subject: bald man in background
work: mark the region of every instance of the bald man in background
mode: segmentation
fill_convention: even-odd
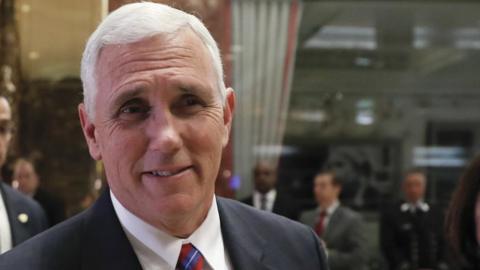
[[[294,198],[287,193],[279,191],[276,187],[277,179],[277,172],[274,166],[270,163],[266,161],[258,161],[253,170],[254,180],[254,190],[252,195],[241,200],[241,201],[258,209],[284,216],[293,220],[298,220],[299,210],[298,204]]]
[[[406,173],[402,185],[402,190],[404,194],[404,200],[388,206],[384,209],[381,217],[380,228],[380,239],[381,249],[385,256],[391,270],[402,270],[435,269],[441,270],[449,268],[445,262],[446,256],[444,247],[442,215],[435,205],[425,202],[425,196],[427,184],[427,179],[425,174],[422,170],[416,169],[412,169]]]

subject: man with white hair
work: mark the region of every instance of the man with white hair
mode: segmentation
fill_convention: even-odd
[[[109,188],[90,209],[42,234],[0,258],[0,269],[58,270],[63,269],[220,269],[326,269],[324,252],[315,234],[307,227],[275,215],[259,211],[231,200],[219,198],[213,194],[223,148],[228,142],[235,100],[233,90],[224,86],[220,55],[214,40],[201,22],[193,16],[161,4],[143,2],[123,6],[109,15],[100,25],[88,41],[82,61],[82,78],[84,85],[84,103],[79,105],[80,120],[90,153],[94,159],[103,161]]]

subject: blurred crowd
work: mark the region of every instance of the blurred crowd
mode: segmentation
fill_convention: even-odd
[[[476,229],[480,221],[480,205],[477,201],[480,175],[480,158],[476,158],[472,163],[458,183],[458,188],[454,194],[447,213],[438,206],[426,200],[427,176],[424,170],[415,168],[404,173],[401,187],[402,199],[383,204],[378,211],[379,219],[377,229],[373,233],[379,236],[378,250],[369,250],[373,231],[368,229],[363,214],[341,203],[341,195],[344,182],[333,169],[320,170],[314,176],[312,190],[316,204],[316,208],[304,210],[288,192],[276,189],[277,169],[270,163],[263,161],[258,162],[253,170],[254,180],[254,189],[253,194],[241,201],[261,210],[275,213],[300,222],[311,227],[321,240],[327,252],[329,266],[331,270],[356,269],[379,269],[402,270],[433,269],[443,270],[450,269],[478,269],[478,245],[476,239],[480,240],[480,230]],[[376,256],[371,254],[381,254]]]

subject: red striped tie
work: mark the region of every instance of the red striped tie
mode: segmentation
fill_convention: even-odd
[[[204,263],[204,259],[200,252],[191,244],[190,243],[188,244],[183,244],[180,253],[176,268],[176,270],[202,270],[203,268]]]

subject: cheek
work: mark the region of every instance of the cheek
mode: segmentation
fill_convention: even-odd
[[[8,139],[3,137],[4,138],[0,138],[0,151],[2,152],[6,152],[8,145],[8,141],[9,141]]]
[[[221,120],[217,119],[199,119],[196,121],[192,121],[187,125],[186,136],[189,138],[185,140],[185,143],[192,147],[196,148],[199,153],[209,153],[214,155],[219,158],[220,154],[216,153],[222,151],[222,139],[225,134],[225,130],[222,124]]]
[[[480,243],[480,195],[477,199],[475,207],[475,214],[474,214],[476,229],[476,235],[477,243]]]
[[[115,125],[110,127],[105,127],[101,129],[97,129],[99,137],[99,143],[101,148],[106,154],[111,153],[123,153],[128,155],[131,152],[139,151],[138,150],[145,142],[145,132],[142,127],[137,128],[133,129],[124,129]]]
[[[121,171],[130,170],[141,160],[145,152],[146,146],[145,137],[140,130],[126,132],[117,130],[116,132],[108,133],[102,133],[104,134],[108,134],[108,136],[101,136],[99,141],[102,157],[102,159],[106,166],[104,167],[114,169],[110,173],[116,172],[118,175]]]
[[[216,123],[201,121],[196,122],[196,123],[188,125],[184,139],[184,145],[187,150],[192,156],[193,159],[199,166],[203,179],[216,179],[220,165],[223,147],[222,144],[222,135],[223,135],[221,127]]]

